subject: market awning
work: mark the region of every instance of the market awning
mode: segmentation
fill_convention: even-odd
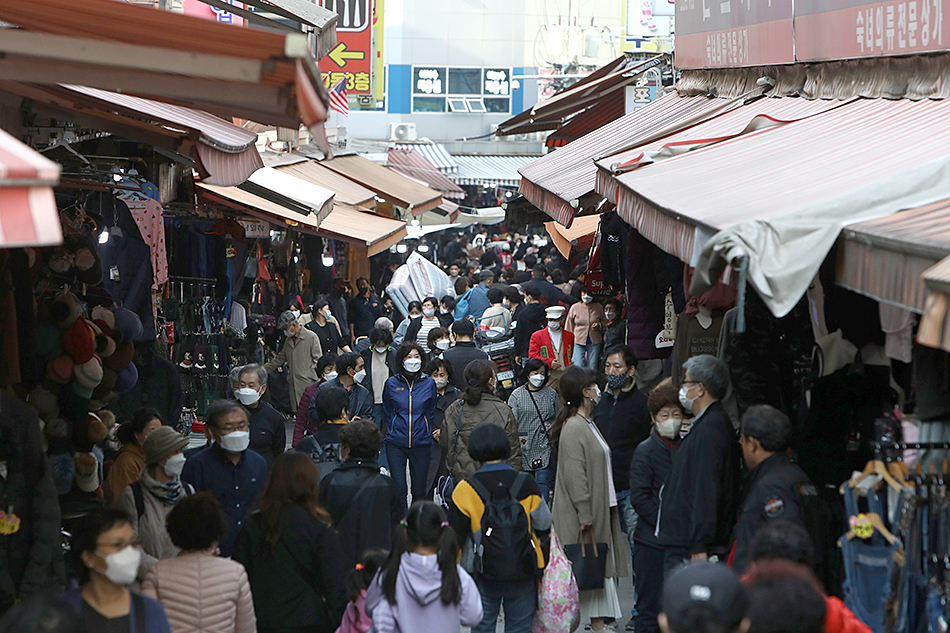
[[[597,71],[542,102],[499,125],[496,134],[500,136],[556,129],[570,116],[598,103],[606,96],[618,92],[622,95],[626,86],[635,82],[639,76],[648,70],[661,67],[666,63],[666,56],[660,55],[645,61],[638,61],[631,55],[624,54]]]
[[[296,128],[302,120],[329,153],[322,124],[326,119],[328,97],[306,35],[240,27],[111,0],[14,0],[0,3],[0,20],[22,28],[4,30],[0,43],[0,79],[45,84],[77,84],[204,110],[225,117],[238,117],[272,125]]]
[[[81,86],[51,86],[0,81],[0,90],[29,99],[35,104],[41,103],[56,113],[62,113],[80,124],[87,122],[102,130],[147,143],[165,147],[192,159],[199,174],[208,183],[222,185],[238,185],[264,164],[256,147],[257,135],[220,118],[205,112],[157,101]]]
[[[454,173],[458,171],[458,165],[454,158],[446,149],[443,144],[431,143],[416,143],[412,144],[396,144],[393,149],[414,149],[418,151],[430,162],[438,168],[441,172],[449,174]]]
[[[335,201],[344,204],[372,209],[376,206],[376,196],[375,192],[332,170],[311,159],[305,159],[300,162],[276,167],[280,171],[332,191],[336,192]]]
[[[520,181],[519,170],[541,157],[535,155],[455,155],[460,170],[452,177],[458,185],[478,185],[487,187],[498,186],[517,187]]]
[[[843,229],[839,240],[836,282],[840,285],[883,302],[900,306],[919,313],[924,311],[926,292],[924,282],[924,273],[950,254],[950,200],[943,200],[934,204],[847,226]]]
[[[59,215],[52,188],[59,182],[60,166],[27,146],[0,128],[0,248],[7,248],[31,246],[48,246],[61,244],[63,239]]]
[[[578,217],[569,229],[558,223],[551,221],[545,222],[544,226],[558,250],[565,258],[569,258],[572,248],[590,246],[600,221],[600,215]]]
[[[507,227],[514,227],[545,223],[550,218],[536,207],[522,195],[518,195],[502,203],[501,207],[505,208],[506,216],[505,222]]]
[[[370,257],[386,250],[407,236],[407,230],[405,221],[388,218],[345,204],[336,204],[333,210],[321,224],[319,230],[320,235],[343,241],[365,245]]]
[[[587,199],[600,198],[594,194],[596,171],[594,160],[661,138],[714,116],[739,104],[736,100],[711,98],[703,96],[683,97],[674,92],[610,123],[560,149],[543,156],[520,169],[521,179],[520,192],[535,205],[561,224],[569,226]]]
[[[918,329],[917,342],[924,345],[941,349],[950,352],[950,257],[948,257],[924,273],[924,281],[927,291],[926,305]]]
[[[545,142],[546,147],[562,147],[579,138],[626,114],[626,96],[624,91],[618,91],[610,95],[606,96],[594,105],[576,115],[548,136]]]
[[[380,197],[399,207],[409,209],[413,215],[418,215],[439,205],[442,200],[440,193],[421,185],[367,159],[357,155],[347,155],[328,160],[320,161],[319,164],[375,192]]]
[[[320,224],[314,215],[301,213],[297,208],[289,208],[281,204],[236,187],[226,187],[211,185],[204,183],[197,183],[199,201],[208,204],[215,204],[224,206],[275,225],[283,229],[292,229],[316,235]]]
[[[251,175],[246,182],[242,183],[239,188],[287,207],[293,208],[296,204],[304,214],[308,210],[316,219],[318,224],[324,220],[333,209],[335,193],[329,190],[271,167],[263,167]]]
[[[402,175],[422,182],[432,189],[442,192],[443,198],[462,199],[466,196],[466,192],[454,182],[446,176],[417,149],[410,147],[406,149],[390,149],[387,154],[387,167],[392,170]]]
[[[244,4],[250,5],[260,10],[256,12],[241,8],[223,0],[200,0],[208,5],[243,17],[249,21],[275,30],[293,32],[297,30],[274,18],[282,19],[300,23],[304,33],[313,34],[316,40],[315,54],[317,59],[324,57],[337,43],[336,29],[338,20],[337,14],[316,3],[305,0],[243,0]]]
[[[719,279],[727,266],[748,258],[748,279],[776,317],[784,316],[801,298],[845,224],[863,221],[950,198],[950,154],[946,149],[950,136],[950,101],[861,99],[812,117],[701,149],[615,177],[620,187],[616,203],[623,217],[652,242],[697,268],[690,293],[698,295]]]

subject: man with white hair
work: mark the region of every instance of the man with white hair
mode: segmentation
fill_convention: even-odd
[[[267,390],[268,374],[260,364],[250,364],[238,368],[238,380],[235,395],[237,399],[248,410],[250,429],[250,448],[262,456],[270,468],[277,456],[285,450],[286,444],[285,418],[268,403],[260,400]]]
[[[269,373],[288,365],[290,373],[288,379],[289,392],[293,410],[297,408],[303,393],[307,386],[318,381],[317,362],[323,353],[319,339],[315,333],[301,326],[292,311],[284,311],[279,318],[276,326],[285,333],[286,338],[280,351],[271,361],[264,365],[264,369]]]
[[[730,381],[728,366],[721,360],[711,355],[699,355],[688,359],[683,365],[684,373],[678,397],[686,412],[694,416],[688,433],[674,456],[669,476],[660,493],[661,504],[657,532],[659,543],[664,549],[664,566],[668,573],[685,560],[703,560],[714,554],[725,560],[731,545],[730,539],[737,516],[740,479],[741,452],[736,431],[721,402],[728,392]]]

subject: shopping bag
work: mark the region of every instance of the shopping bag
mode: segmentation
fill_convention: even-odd
[[[592,590],[604,588],[607,552],[608,543],[594,543],[592,529],[585,532],[590,538],[590,544],[584,543],[584,532],[581,536],[581,543],[564,545],[565,556],[569,559],[579,590]]]
[[[532,625],[532,633],[571,633],[577,629],[580,623],[579,592],[568,560],[556,535],[552,529],[550,536],[550,551],[549,560],[539,584],[539,591],[537,607]]]

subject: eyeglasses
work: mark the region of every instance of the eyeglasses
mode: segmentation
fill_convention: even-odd
[[[222,434],[228,434],[234,432],[248,431],[249,427],[249,423],[245,423],[237,426],[233,426],[223,427],[217,430]]]

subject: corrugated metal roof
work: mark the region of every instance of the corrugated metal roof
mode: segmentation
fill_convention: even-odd
[[[382,198],[400,207],[410,209],[414,215],[418,215],[441,204],[441,193],[428,188],[358,155],[350,155],[322,161],[319,164],[360,184],[374,191]]]
[[[653,141],[700,122],[738,105],[734,100],[716,99],[703,96],[681,97],[674,92],[658,99],[652,103],[618,119],[579,139],[532,162],[519,170],[522,177],[520,192],[534,204],[560,223],[569,226],[575,214],[575,207],[572,203],[593,192],[596,178],[595,159]]]
[[[429,187],[442,192],[444,198],[463,199],[467,193],[440,171],[418,150],[411,147],[407,149],[390,149],[387,154],[387,167],[407,177],[421,181]]]

